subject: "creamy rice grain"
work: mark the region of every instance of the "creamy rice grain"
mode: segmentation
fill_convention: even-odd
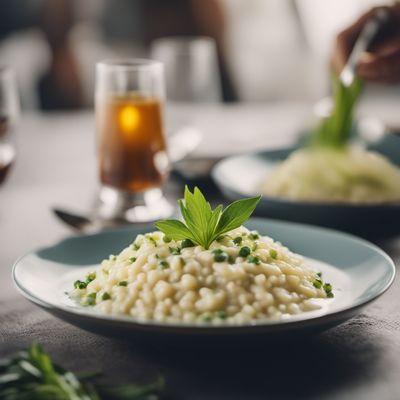
[[[217,325],[224,323],[238,324],[270,318],[276,319],[316,309],[317,305],[312,300],[318,298],[326,298],[328,293],[317,272],[308,267],[300,256],[293,253],[279,243],[266,236],[251,233],[244,226],[230,232],[212,244],[208,250],[198,246],[182,248],[182,243],[178,241],[165,242],[163,232],[155,232],[138,236],[135,241],[117,256],[112,256],[102,262],[99,270],[88,275],[86,287],[80,288],[79,281],[71,295],[82,305],[94,307],[97,312],[120,315],[129,315],[140,320],[151,320],[168,323],[209,323]],[[239,237],[240,241],[233,241]]]

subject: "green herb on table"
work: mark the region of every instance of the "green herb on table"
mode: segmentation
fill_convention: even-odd
[[[21,352],[11,359],[0,361],[0,399],[5,400],[104,400],[143,400],[158,399],[158,394],[163,390],[164,382],[162,378],[148,385],[127,384],[114,386],[96,385],[88,381],[93,375],[75,374],[52,362],[48,354],[37,344],[33,344],[27,351]]]
[[[361,79],[355,78],[352,84],[348,87],[344,86],[338,76],[333,76],[332,80],[333,98],[332,113],[327,117],[322,119],[318,124],[311,136],[311,145],[319,147],[341,148],[346,146],[349,140],[353,124],[355,109],[361,93],[362,83]]]
[[[199,189],[195,186],[193,193],[185,186],[184,199],[179,201],[181,212],[184,222],[177,220],[164,220],[156,223],[156,227],[166,235],[177,241],[182,240],[182,241],[189,240],[194,244],[199,245],[206,249],[218,238],[224,234],[242,225],[251,215],[260,200],[261,196],[239,200],[232,203],[223,210],[221,205],[213,210]]]

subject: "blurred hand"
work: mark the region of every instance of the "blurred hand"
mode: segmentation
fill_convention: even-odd
[[[359,77],[369,81],[384,83],[391,83],[400,82],[400,2],[390,7],[385,7],[389,12],[389,19],[381,29],[368,52],[364,55],[359,64],[357,70]],[[337,73],[341,72],[362,29],[370,17],[376,12],[377,8],[373,8],[362,16],[352,25],[337,35],[336,43],[332,59],[332,64],[333,68]]]

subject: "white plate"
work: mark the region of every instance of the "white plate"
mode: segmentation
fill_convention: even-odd
[[[288,246],[291,250],[305,256],[312,265],[323,273],[324,279],[332,283],[335,294],[334,299],[324,302],[325,306],[321,310],[304,313],[286,320],[263,321],[239,326],[234,325],[212,326],[208,325],[166,324],[136,321],[132,318],[102,315],[89,308],[76,305],[68,296],[74,281],[84,276],[87,271],[96,269],[100,261],[112,254],[117,254],[133,240],[137,234],[154,230],[152,226],[145,228],[127,228],[86,236],[77,236],[66,239],[50,247],[41,249],[21,257],[14,266],[13,273],[14,282],[19,290],[26,298],[60,318],[88,330],[109,335],[135,335],[147,338],[152,338],[157,335],[167,339],[198,336],[209,338],[246,337],[253,334],[272,335],[307,330],[322,330],[340,323],[356,314],[362,307],[382,294],[391,284],[395,275],[395,268],[393,262],[384,252],[374,245],[356,237],[327,229],[298,224],[253,218],[246,223],[247,228],[257,230],[262,234],[268,235]]]

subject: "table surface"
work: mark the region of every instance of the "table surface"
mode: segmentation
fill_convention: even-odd
[[[277,343],[260,343],[258,348],[250,350],[232,348],[229,352],[210,349],[194,356],[197,344],[193,343],[193,352],[167,348],[163,351],[153,351],[127,340],[115,340],[88,333],[61,321],[32,305],[17,293],[11,281],[11,266],[19,256],[35,248],[51,244],[70,234],[69,230],[55,219],[50,210],[56,205],[83,211],[90,207],[96,188],[93,116],[89,113],[71,113],[73,114],[25,115],[20,124],[18,140],[18,160],[7,182],[0,190],[0,356],[6,356],[26,347],[33,341],[40,342],[55,359],[73,370],[97,370],[101,368],[111,380],[146,382],[160,374],[166,378],[168,397],[175,399],[376,399],[400,399],[400,313],[398,292],[400,284],[398,279],[388,292],[368,307],[357,317],[337,327],[318,335]],[[172,107],[166,116],[171,130],[183,123],[203,124],[204,133],[220,140],[229,135],[233,148],[223,150],[233,152],[240,148],[251,150],[249,143],[243,139],[243,130],[250,130],[259,147],[274,147],[290,144],[297,136],[308,114],[308,107],[300,104],[265,105],[201,108]],[[381,245],[396,261],[400,262],[400,240],[394,240]],[[170,182],[169,193],[179,193],[182,183]],[[210,147],[205,140],[198,150],[198,154],[207,153]],[[214,147],[211,152],[218,153],[222,150]],[[281,118],[289,114],[292,118]]]

